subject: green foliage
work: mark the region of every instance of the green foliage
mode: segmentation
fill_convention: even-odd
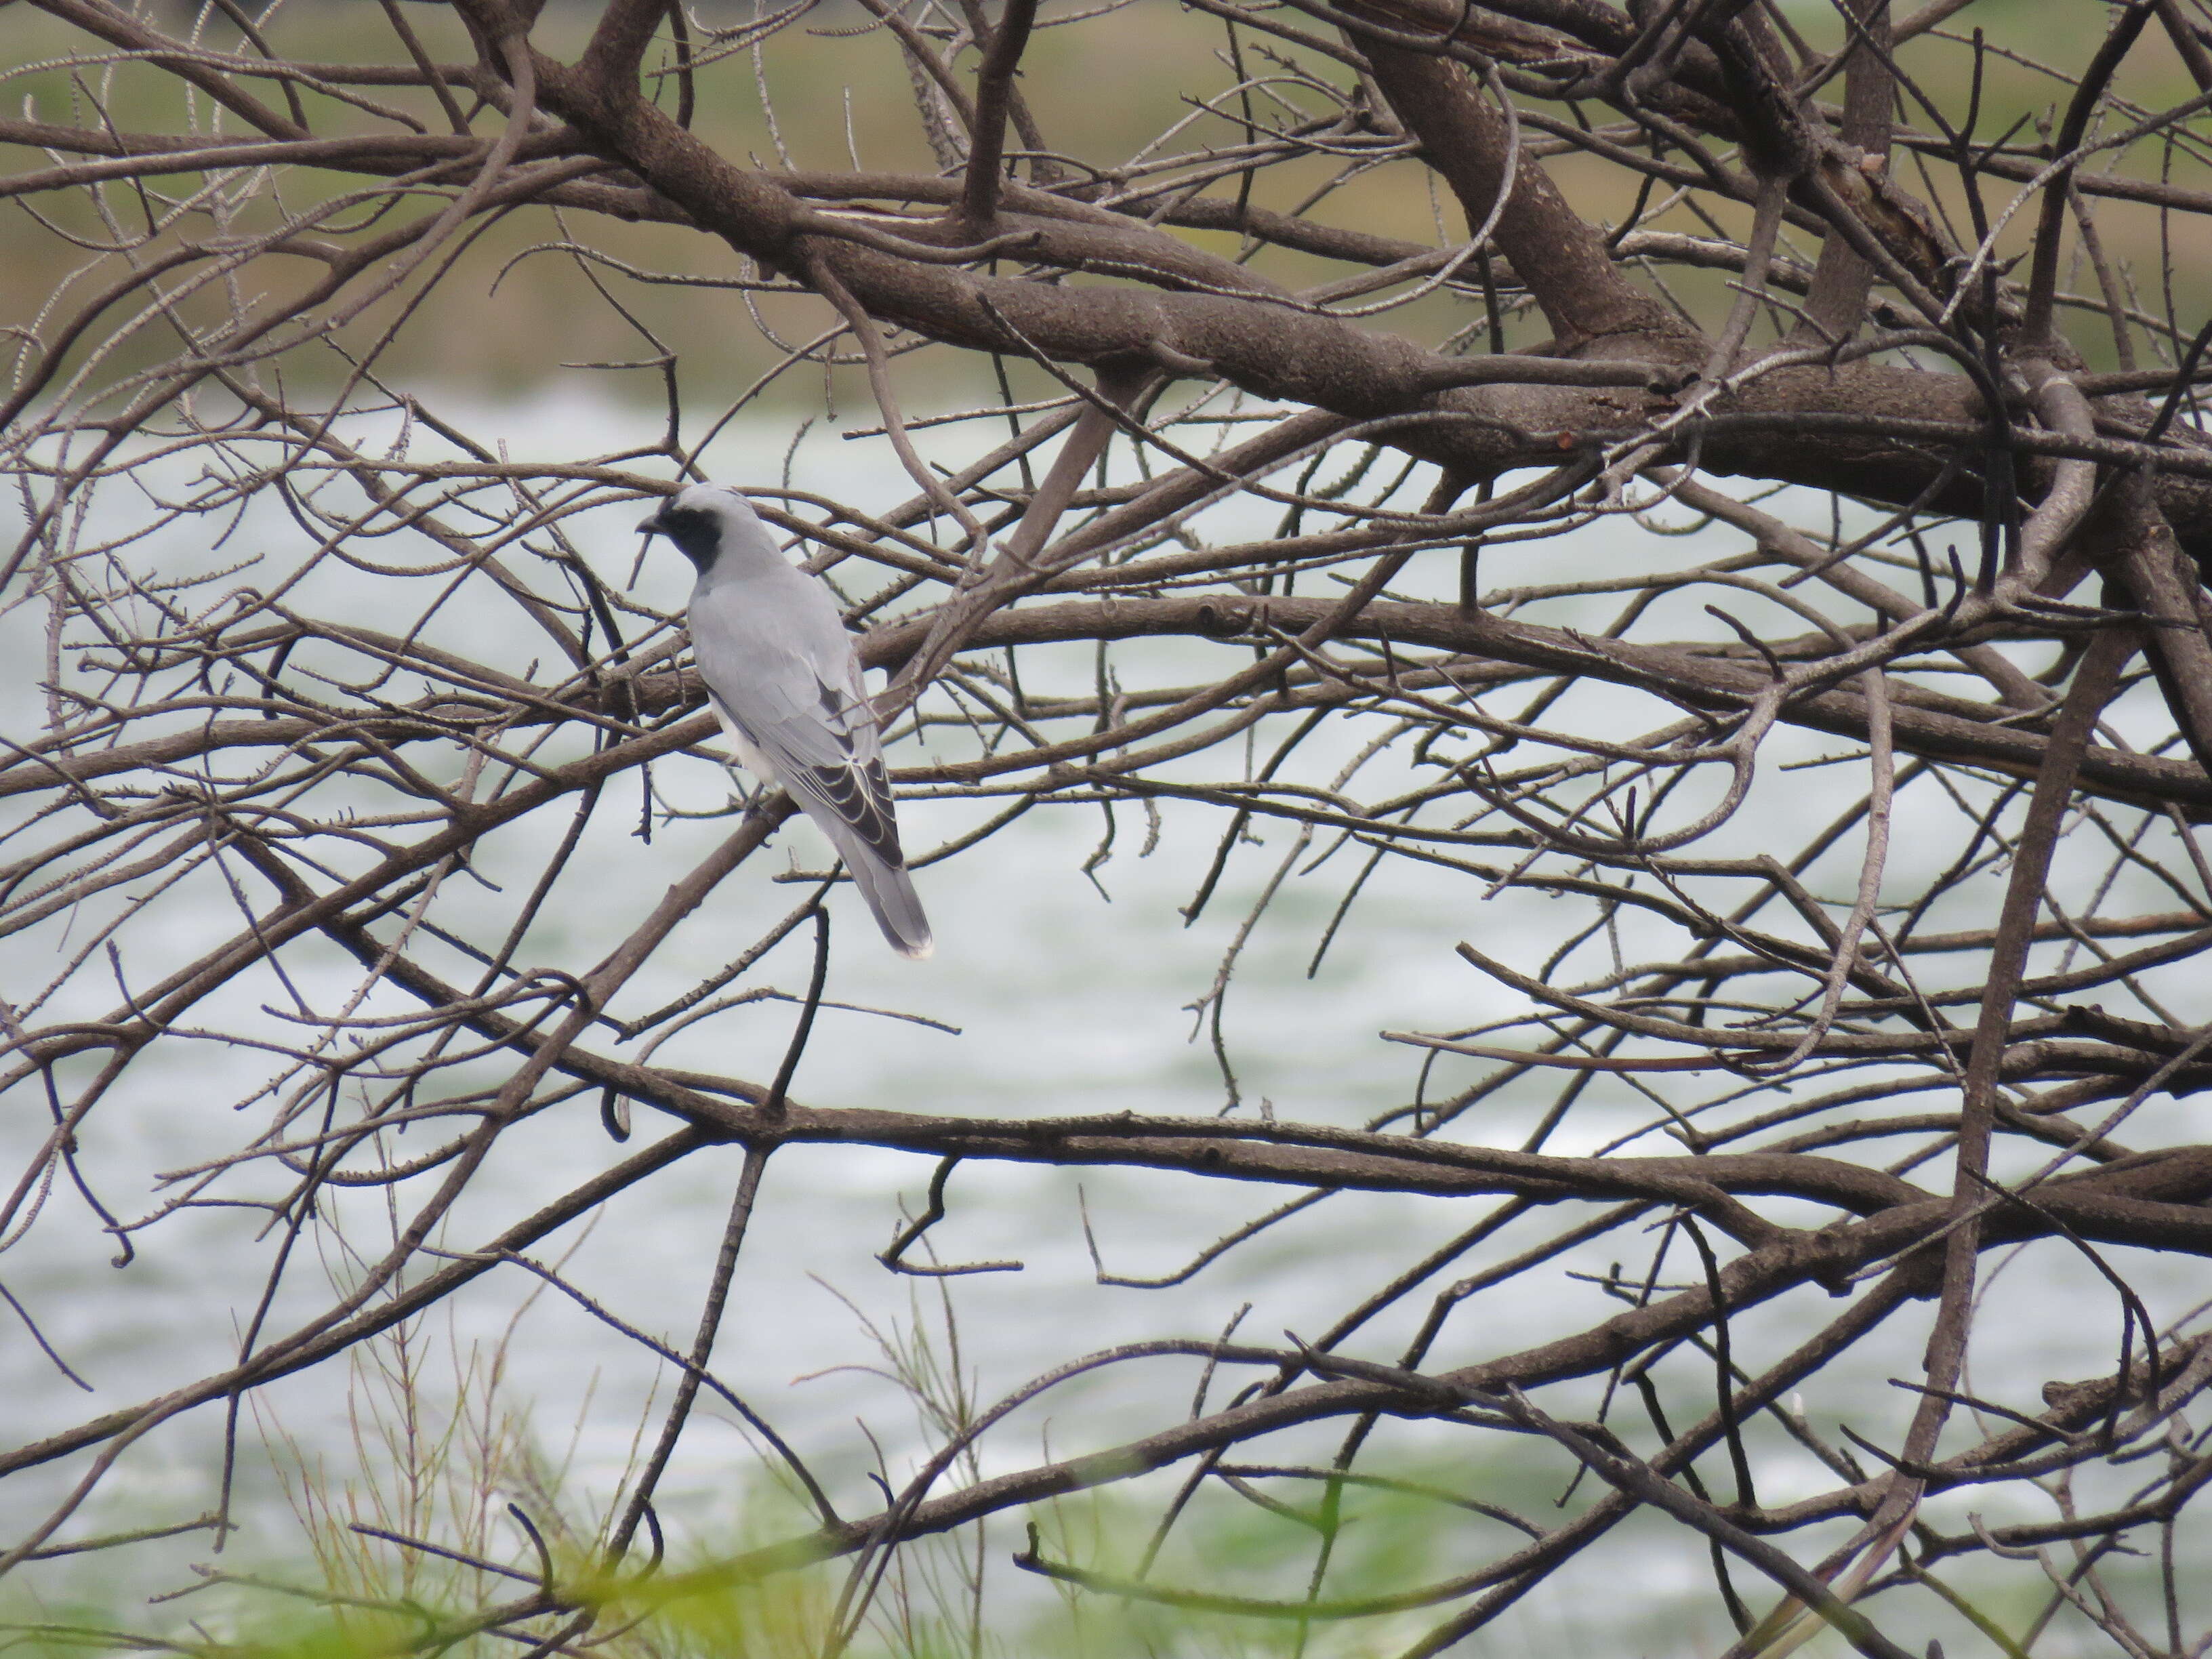
[[[452,1352],[409,1321],[355,1351],[347,1402],[359,1467],[340,1475],[257,1403],[264,1445],[295,1516],[307,1558],[241,1568],[238,1544],[150,1620],[113,1606],[0,1602],[0,1653],[42,1659],[124,1651],[173,1652],[216,1659],[483,1659],[516,1653],[515,1635],[544,1638],[584,1625],[606,1659],[812,1659],[830,1650],[854,1562],[841,1559],[763,1571],[767,1549],[811,1532],[816,1519],[778,1466],[767,1462],[738,1483],[718,1526],[654,1559],[643,1544],[610,1566],[605,1545],[623,1498],[578,1491],[566,1456],[543,1447],[501,1342]],[[895,1549],[843,1651],[851,1659],[942,1659],[998,1652],[1118,1659],[1122,1656],[1364,1656],[1397,1651],[1424,1621],[1425,1612],[1309,1623],[1292,1614],[1309,1595],[1331,1604],[1390,1596],[1444,1575],[1473,1526],[1492,1545],[1499,1522],[1454,1509],[1436,1470],[1367,1471],[1342,1485],[1293,1478],[1206,1484],[1162,1542],[1158,1481],[1092,1488],[1036,1507],[1026,1554],[1133,1593],[1082,1586],[1013,1566],[1015,1539],[1003,1524],[957,1537],[920,1537]],[[888,1328],[860,1319],[933,1443],[964,1440],[976,1425],[977,1380],[964,1361],[948,1281],[916,1287],[907,1319]],[[1547,1501],[1540,1462],[1508,1452],[1481,1472],[1484,1494],[1514,1504]],[[1193,1594],[1271,1604],[1264,1615],[1188,1606]],[[949,1484],[981,1478],[973,1457],[962,1457]]]
[[[215,1659],[388,1659],[439,1651],[465,1659],[515,1652],[513,1641],[479,1632],[490,1611],[526,1601],[537,1586],[428,1554],[318,1533],[317,1553],[336,1570],[209,1573],[209,1590],[224,1598],[189,1631],[127,1631],[118,1610],[81,1606],[0,1621],[0,1651],[43,1659],[121,1650],[180,1652]],[[550,1579],[557,1611],[505,1628],[550,1636],[586,1613],[610,1659],[812,1659],[824,1650],[847,1563],[830,1562],[761,1577],[736,1564],[762,1542],[804,1530],[805,1516],[763,1480],[737,1502],[743,1525],[710,1551],[694,1546],[690,1561],[608,1571],[586,1553],[554,1553]],[[1387,1619],[1303,1641],[1297,1619],[1243,1617],[1059,1585],[1055,1594],[1006,1596],[1022,1613],[981,1635],[986,1650],[1084,1656],[1389,1652],[1398,1632]],[[1186,1522],[1150,1579],[1164,1589],[1279,1594],[1294,1604],[1314,1560],[1312,1519],[1234,1504]],[[1432,1572],[1444,1529],[1431,1499],[1369,1486],[1346,1497],[1340,1547],[1327,1586],[1331,1600],[1382,1594]],[[923,1539],[898,1552],[878,1607],[847,1650],[853,1659],[933,1659],[976,1651],[972,1613],[930,1592],[928,1574],[945,1571],[951,1540]],[[1110,1491],[1095,1491],[1039,1506],[1034,1534],[1043,1558],[1112,1577],[1133,1577],[1155,1523],[1150,1510]],[[1003,1536],[990,1572],[1007,1573]]]

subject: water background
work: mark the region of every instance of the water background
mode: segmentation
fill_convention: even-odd
[[[932,1244],[943,1261],[1019,1259],[1023,1270],[927,1283],[893,1277],[872,1260],[926,1188],[931,1161],[872,1148],[792,1146],[771,1161],[714,1369],[803,1450],[848,1515],[871,1513],[871,1434],[896,1479],[929,1437],[885,1370],[884,1336],[947,1357],[946,1305],[957,1319],[958,1364],[986,1401],[1076,1353],[1161,1335],[1212,1337],[1242,1304],[1250,1340],[1311,1334],[1493,1203],[1342,1194],[1169,1290],[1097,1286],[1084,1220],[1109,1273],[1158,1276],[1291,1192],[1133,1170],[963,1164]],[[1111,857],[1082,873],[1107,826],[1097,806],[1039,811],[919,878],[939,939],[934,960],[911,965],[883,948],[849,888],[836,894],[830,1000],[903,1011],[959,1030],[827,1008],[793,1087],[802,1102],[985,1117],[1219,1111],[1226,1089],[1191,1013],[1292,834],[1261,820],[1195,926],[1181,918],[1223,827],[1218,811],[1169,804],[1150,853],[1142,809],[1117,808]],[[1228,1000],[1225,1026],[1247,1110],[1350,1127],[1411,1098],[1419,1055],[1377,1032],[1462,1028],[1507,1010],[1500,991],[1453,954],[1461,939],[1520,964],[1540,959],[1570,907],[1392,860],[1379,867],[1317,975],[1305,967],[1352,866],[1346,854],[1287,887],[1252,935]],[[15,1443],[225,1367],[268,1265],[257,1212],[203,1210],[162,1221],[125,1271],[72,1194],[57,1192],[49,1213],[0,1267],[63,1356],[95,1386],[85,1395],[0,1320],[0,1400]],[[493,1399],[529,1436],[579,1516],[608,1501],[666,1401],[668,1368],[511,1269],[418,1322],[413,1338],[431,1416],[478,1414],[491,1355],[505,1365]],[[580,1288],[676,1346],[687,1346],[741,1157],[733,1148],[692,1158],[537,1248]],[[1482,1651],[1717,1651],[1703,1546],[1648,1516],[1511,1615]],[[147,1178],[236,1146],[246,1133],[232,1108],[268,1075],[264,1054],[197,1042],[134,1073],[88,1127],[85,1168],[110,1204],[133,1214],[157,1201]],[[232,1565],[297,1568],[301,1470],[337,1490],[380,1461],[354,1389],[331,1368],[258,1391],[246,1418]],[[726,819],[670,824],[641,843],[634,783],[613,790],[519,962],[581,972],[727,831]],[[2091,1268],[2057,1249],[1996,1276],[1976,1359],[1991,1391],[2110,1368],[2118,1316]],[[1054,1391],[983,1443],[984,1476],[1155,1430],[1188,1412],[1198,1367],[1177,1359],[1118,1366]],[[444,1237],[463,1249],[672,1127],[642,1110],[629,1148],[611,1145],[586,1095],[507,1133]],[[725,884],[625,991],[621,1013],[659,1005],[732,957],[808,890],[770,877],[827,862],[812,830],[795,827]],[[789,1529],[745,1435],[714,1405],[696,1419],[661,1504],[679,1547],[713,1551]],[[223,1426],[219,1406],[173,1421],[138,1444],[64,1536],[163,1524],[208,1508]],[[1595,1322],[1612,1304],[1567,1270],[1600,1271],[1633,1242],[1621,1237],[1485,1294],[1449,1328],[1431,1364],[1461,1364]],[[1914,1373],[1926,1321],[1915,1309],[1820,1383],[1808,1411],[1892,1443],[1911,1401],[1883,1379]],[[142,1623],[132,1601],[185,1583],[210,1547],[198,1535],[35,1570],[40,1597],[100,1601]],[[1770,793],[1715,852],[1797,844],[1847,787],[1840,771],[1773,772],[1845,745],[1784,730],[1768,750]],[[1413,1425],[1397,1429],[1385,1459],[1547,1511],[1548,1459]],[[545,397],[480,414],[520,457],[608,450],[640,416],[611,404]],[[774,1073],[794,1010],[774,1000],[717,1015],[659,1053],[670,1064],[762,1079]],[[279,1297],[268,1328],[285,1330],[352,1271],[341,1237],[371,1252],[388,1226],[380,1194],[334,1200],[309,1266]],[[846,445],[819,433],[799,450],[793,481],[875,509],[911,491],[879,442]],[[1486,584],[1569,580],[1649,556],[1629,531],[1607,528],[1491,556]],[[260,547],[275,569],[299,556],[298,531],[268,502],[218,551],[171,536],[164,568],[208,568]],[[10,729],[40,722],[40,615],[28,608],[0,622]],[[161,951],[189,956],[238,924],[220,890],[200,887],[149,915]],[[1783,1299],[1742,1339],[1742,1364],[1766,1363],[1838,1310],[1816,1291]],[[450,618],[486,659],[517,670],[519,613],[485,588]],[[568,532],[611,581],[629,577],[635,505],[572,520]],[[1626,1091],[1581,1108],[1548,1150],[1584,1152],[1653,1115]],[[3,994],[18,1001],[72,948],[66,917],[10,945]],[[0,1530],[12,1537],[82,1472],[79,1459],[0,1485]],[[1506,1092],[1462,1132],[1486,1144],[1517,1145],[1550,1099],[1550,1085]],[[530,871],[566,825],[566,808],[501,836],[479,866],[493,880]],[[1122,673],[1199,676],[1229,647],[1146,641],[1121,648]],[[933,848],[996,809],[956,799],[902,806],[908,847]],[[738,428],[719,447],[720,477],[771,476],[788,432]],[[2163,1316],[2200,1293],[2197,1263],[2128,1261]],[[346,619],[392,626],[422,595],[353,575]],[[1375,1321],[1346,1351],[1393,1360],[1427,1304],[1417,1295]],[[335,1006],[355,980],[351,963],[306,951],[295,971],[310,1002]],[[671,799],[711,805],[728,787],[710,764],[678,759],[655,769]],[[231,1030],[279,988],[249,975],[187,1022]],[[1090,650],[1034,653],[1031,691],[1088,690]],[[20,1090],[0,1107],[0,1139],[14,1155],[44,1131],[43,1102]],[[744,981],[803,991],[810,960],[802,929]],[[665,550],[647,558],[638,596],[672,613],[690,573]],[[1765,1502],[1829,1484],[1802,1455],[1776,1452]],[[1255,1450],[1283,1461],[1326,1460],[1342,1429],[1324,1425]],[[1586,732],[1660,724],[1627,698],[1571,715]],[[1475,1260],[1496,1260],[1568,1224],[1568,1212],[1521,1221]],[[1427,1541],[1440,1571],[1464,1571],[1496,1530]],[[1104,1513],[1134,1517],[1172,1486],[1176,1471],[1109,1494]],[[1904,834],[1893,871],[1900,888],[1949,856]],[[1225,508],[1212,533],[1264,533],[1275,508]],[[2140,1146],[2187,1132],[2170,1102],[2134,1126]],[[1045,1592],[999,1565],[993,1592],[1021,1608]],[[1397,586],[1441,592],[1451,573],[1439,553]],[[957,460],[971,428],[929,434],[931,453]],[[295,602],[333,615],[337,596],[311,582]],[[1429,1085],[1433,1097],[1474,1074],[1449,1061]],[[519,1535],[491,1527],[501,1559],[527,1556]],[[82,1006],[100,1012],[113,988],[91,978]],[[455,895],[493,919],[515,901]],[[996,1560],[1019,1542],[1004,1522],[991,1534]],[[1582,602],[1600,626],[1620,599]],[[276,1170],[239,1189],[281,1192]]]

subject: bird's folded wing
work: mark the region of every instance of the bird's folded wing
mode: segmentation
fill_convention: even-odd
[[[811,677],[817,695],[814,707],[756,721],[738,716],[747,733],[774,764],[781,780],[804,807],[828,813],[852,829],[869,848],[894,869],[904,863],[872,709],[851,692]]]
[[[832,611],[828,617],[829,641],[809,641],[804,631],[767,627],[760,608],[726,604],[694,605],[689,619],[698,665],[723,718],[769,762],[776,779],[804,809],[847,826],[865,846],[894,869],[903,863],[872,708],[867,702],[849,646]]]

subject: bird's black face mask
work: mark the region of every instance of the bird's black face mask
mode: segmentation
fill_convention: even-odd
[[[720,549],[720,526],[714,515],[705,511],[665,507],[637,526],[640,532],[664,535],[703,573],[713,562]]]

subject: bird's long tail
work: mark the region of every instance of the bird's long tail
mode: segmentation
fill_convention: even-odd
[[[908,871],[902,865],[890,865],[842,823],[824,826],[888,942],[902,955],[913,959],[927,958],[934,949],[931,930]]]

